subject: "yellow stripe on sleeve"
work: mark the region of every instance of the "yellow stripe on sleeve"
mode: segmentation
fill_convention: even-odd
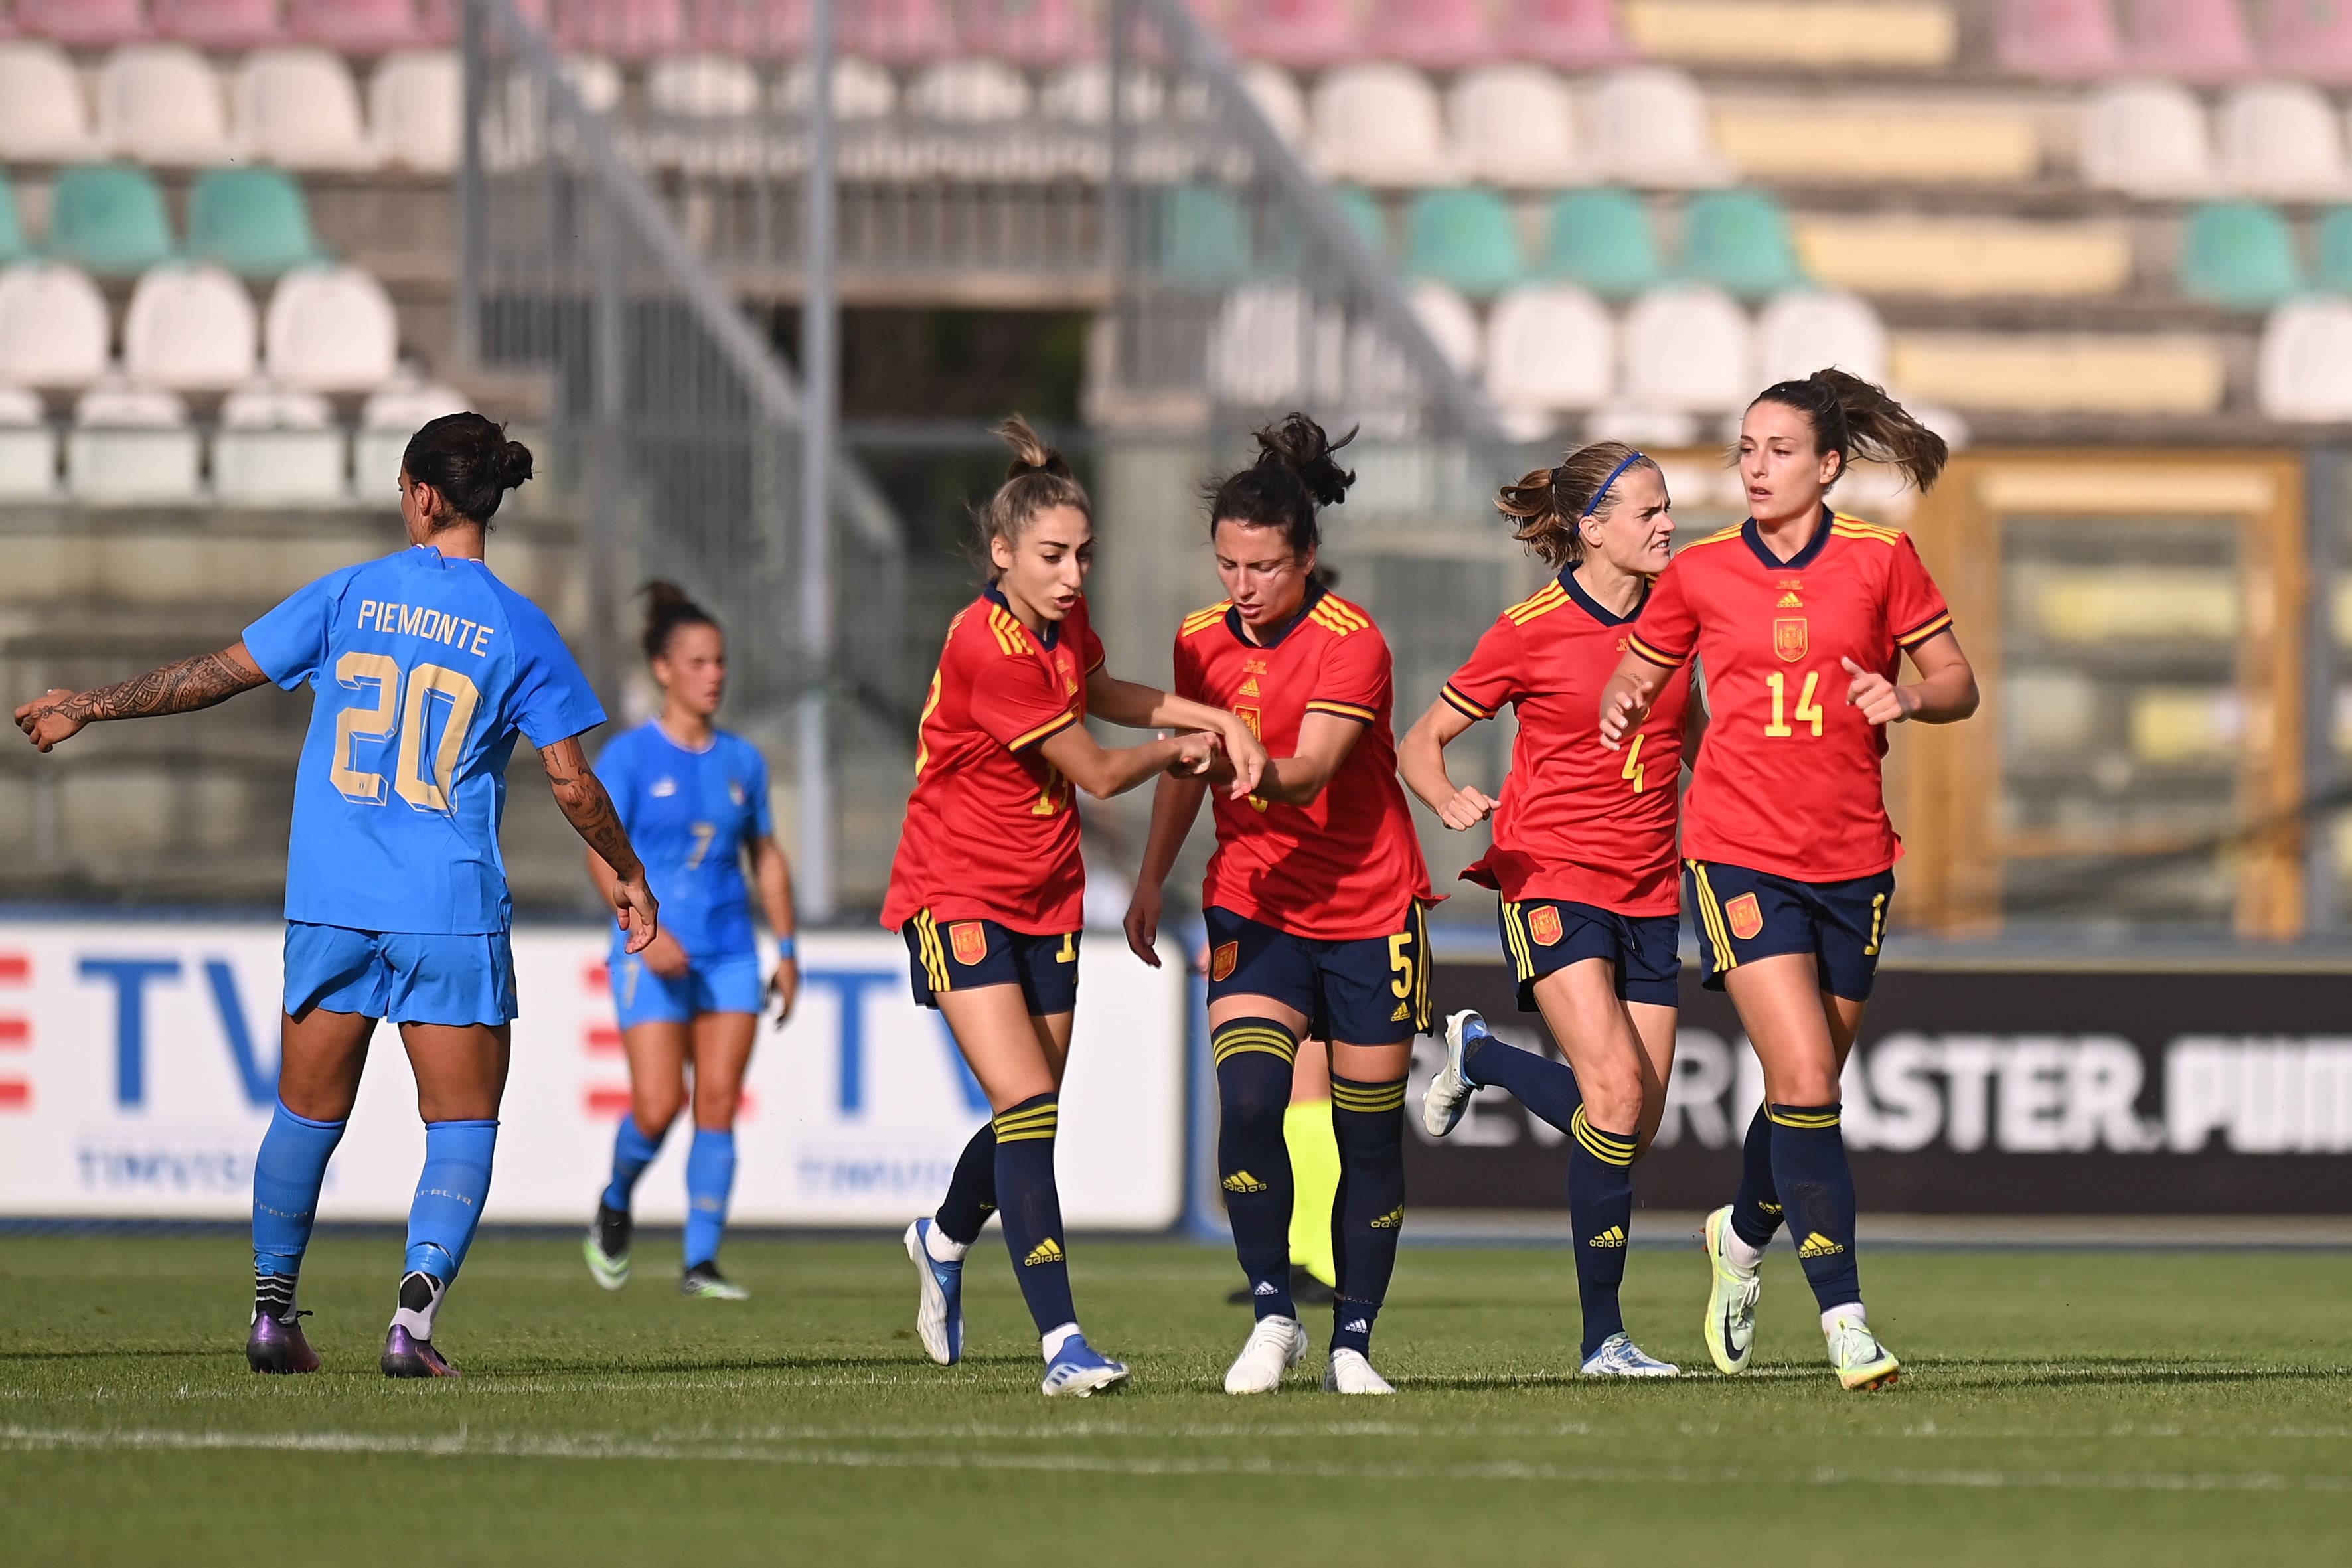
[[[1680,668],[1687,656],[1674,656],[1655,647],[1637,635],[1628,633],[1627,648],[1648,661],[1669,669]]]
[[[1475,721],[1485,721],[1494,718],[1496,710],[1479,703],[1464,694],[1450,681],[1441,688],[1441,698],[1455,709]]]
[[[1376,710],[1333,700],[1313,699],[1305,705],[1305,711],[1328,713],[1369,724],[1377,721],[1378,715]]]
[[[1048,722],[1013,741],[1007,749],[1019,752],[1076,723],[1078,717],[1076,709],[1065,711]]]

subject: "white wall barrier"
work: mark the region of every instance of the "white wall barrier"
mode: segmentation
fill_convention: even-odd
[[[282,929],[273,924],[0,922],[0,1215],[242,1219],[248,1212],[252,1160],[275,1099]],[[883,933],[804,936],[803,999],[782,1033],[761,1025],[740,1119],[733,1218],[749,1224],[896,1226],[935,1205],[961,1148],[989,1110],[938,1016],[911,1004],[903,943]],[[1181,1215],[1185,994],[1181,966],[1148,970],[1112,939],[1082,949],[1080,1000],[1056,1156],[1066,1218],[1076,1228],[1165,1229]],[[487,1222],[583,1222],[592,1216],[628,1084],[596,931],[523,929],[513,941],[521,1005]],[[423,1152],[412,1077],[394,1028],[380,1027],[350,1128],[330,1168],[320,1215],[330,1221],[404,1219]],[[637,1216],[655,1224],[682,1222],[689,1117],[682,1116],[638,1187]]]

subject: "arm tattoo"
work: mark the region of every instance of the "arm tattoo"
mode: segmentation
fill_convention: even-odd
[[[546,759],[550,781],[560,805],[580,837],[624,881],[641,879],[643,868],[607,792],[590,768],[583,767],[574,773],[551,757]]]
[[[265,683],[267,677],[243,669],[219,652],[181,659],[131,680],[78,694],[59,703],[58,710],[83,722],[193,711],[213,706],[238,693]]]

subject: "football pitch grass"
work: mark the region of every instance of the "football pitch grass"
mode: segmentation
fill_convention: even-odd
[[[1651,1563],[1751,1564],[2352,1563],[2352,1254],[1875,1250],[1864,1259],[1874,1324],[1907,1363],[1897,1388],[1846,1395],[1825,1371],[1813,1303],[1784,1247],[1769,1261],[1756,1366],[1737,1381],[1713,1374],[1697,1332],[1706,1271],[1696,1247],[1633,1251],[1625,1300],[1638,1339],[1695,1376],[1635,1385],[1578,1380],[1570,1258],[1564,1249],[1406,1248],[1374,1347],[1399,1395],[1348,1401],[1318,1392],[1328,1313],[1308,1313],[1317,1352],[1275,1398],[1228,1398],[1220,1378],[1247,1328],[1229,1257],[1208,1247],[1078,1238],[1073,1273],[1090,1337],[1136,1368],[1130,1390],[1079,1402],[1042,1399],[1034,1343],[994,1232],[974,1252],[967,1362],[937,1369],[912,1340],[913,1272],[894,1240],[734,1240],[726,1262],[757,1296],[739,1306],[676,1296],[676,1236],[646,1237],[630,1287],[609,1296],[588,1280],[575,1242],[487,1234],[475,1249],[437,1337],[467,1374],[458,1384],[389,1384],[375,1369],[400,1250],[393,1237],[321,1239],[302,1288],[324,1371],[308,1378],[258,1378],[242,1364],[249,1255],[229,1236],[0,1236],[0,1561],[18,1564],[684,1563],[992,1564]]]

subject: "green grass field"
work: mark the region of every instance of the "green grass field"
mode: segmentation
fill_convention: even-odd
[[[304,1380],[253,1377],[240,1358],[248,1255],[233,1237],[0,1237],[0,1560],[11,1563],[463,1563],[668,1562],[944,1564],[1669,1563],[1774,1564],[2332,1563],[2352,1559],[2352,1255],[1878,1251],[1864,1259],[1874,1324],[1907,1363],[1901,1385],[1879,1395],[1844,1395],[1822,1369],[1813,1306],[1784,1247],[1770,1264],[1757,1368],[1736,1381],[1708,1372],[1696,1325],[1705,1277],[1696,1250],[1635,1250],[1626,1296],[1637,1337],[1700,1374],[1653,1385],[1590,1385],[1575,1378],[1573,1291],[1565,1251],[1407,1248],[1375,1347],[1400,1395],[1342,1403],[1303,1375],[1277,1398],[1240,1402],[1219,1388],[1246,1315],[1222,1303],[1236,1270],[1212,1248],[1079,1240],[1075,1279],[1091,1337],[1136,1366],[1131,1391],[1065,1405],[1038,1395],[1035,1345],[992,1232],[971,1286],[971,1359],[936,1369],[911,1339],[911,1271],[893,1242],[734,1242],[728,1263],[759,1294],[740,1307],[677,1298],[675,1239],[648,1238],[628,1290],[595,1290],[571,1243],[488,1236],[478,1246],[437,1336],[467,1375],[458,1384],[389,1384],[374,1369],[399,1254],[394,1240],[327,1239],[312,1250],[303,1297],[326,1370]]]

